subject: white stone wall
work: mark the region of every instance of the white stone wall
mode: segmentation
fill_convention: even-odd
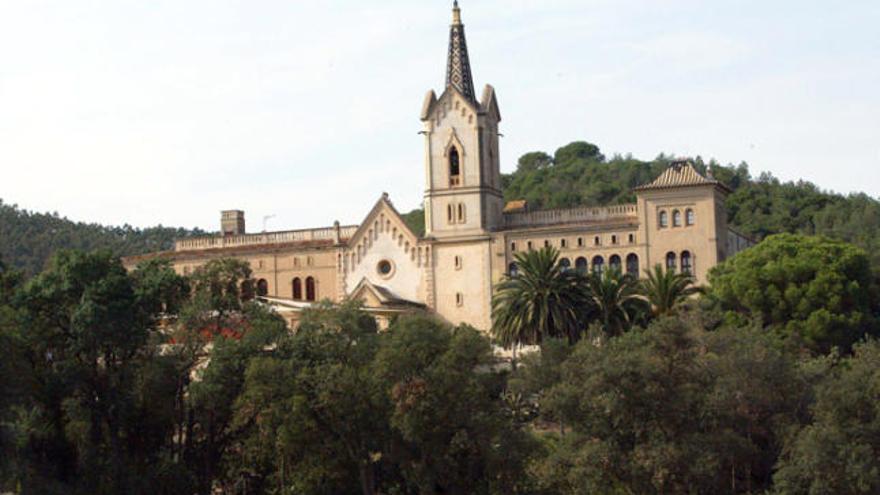
[[[417,246],[410,245],[407,252],[408,241],[402,241],[399,236],[394,240],[392,231],[383,229],[372,233],[373,239],[365,244],[364,251],[354,265],[350,265],[350,260],[346,272],[346,287],[349,292],[353,290],[360,281],[366,278],[374,284],[388,288],[396,295],[414,302],[422,302],[419,297],[420,293],[419,289],[425,267],[420,259]],[[393,266],[393,270],[390,276],[383,276],[376,269],[382,260],[389,260]]]
[[[453,324],[466,323],[486,332],[491,328],[491,282],[492,278],[489,240],[465,243],[447,243],[435,245],[434,250],[435,261],[436,309],[441,316]],[[456,257],[460,257],[462,263],[460,267],[456,266]],[[457,300],[460,294],[461,300]]]

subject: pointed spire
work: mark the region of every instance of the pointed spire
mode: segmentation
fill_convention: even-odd
[[[450,30],[450,38],[447,68],[446,87],[456,89],[464,96],[470,100],[475,102],[476,98],[471,70],[463,25],[461,21],[461,15],[459,6],[457,0],[455,0],[453,8],[453,20]]]

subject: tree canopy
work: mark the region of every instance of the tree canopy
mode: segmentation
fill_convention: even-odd
[[[709,277],[711,288],[710,295],[723,309],[748,318],[757,319],[761,325],[786,337],[793,337],[820,352],[827,352],[833,345],[847,350],[874,327],[879,310],[874,283],[867,254],[862,250],[845,242],[819,237],[790,234],[778,234],[711,269]]]

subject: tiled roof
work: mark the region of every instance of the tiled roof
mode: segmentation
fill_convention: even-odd
[[[719,181],[705,177],[696,170],[690,162],[684,161],[673,162],[657,179],[650,183],[636,188],[636,190],[646,190],[705,185],[715,185],[726,190],[729,189]]]
[[[450,37],[448,55],[446,85],[447,88],[455,88],[462,96],[475,103],[476,97],[463,24],[461,23],[460,10],[456,1],[454,6],[453,15],[453,22],[450,28]]]
[[[513,200],[508,202],[507,202],[503,210],[504,213],[523,211],[527,208],[527,200]]]

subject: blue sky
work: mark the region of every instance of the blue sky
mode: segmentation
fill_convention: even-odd
[[[442,90],[451,0],[317,1],[139,0],[0,0],[0,199],[29,209],[58,212],[73,219],[113,224],[195,226],[216,230],[221,209],[244,208],[252,231],[262,230],[262,216],[271,215],[270,230],[359,222],[385,190],[402,212],[420,205],[424,185],[419,110],[427,89]],[[723,163],[747,161],[755,174],[766,170],[783,179],[805,179],[839,192],[862,191],[880,197],[880,5],[879,1],[503,0],[461,0],[477,91],[487,82],[496,86],[503,117],[502,170],[511,171],[522,152],[549,151],[580,138],[598,144],[606,155],[625,152],[646,160],[660,153],[714,158]]]

